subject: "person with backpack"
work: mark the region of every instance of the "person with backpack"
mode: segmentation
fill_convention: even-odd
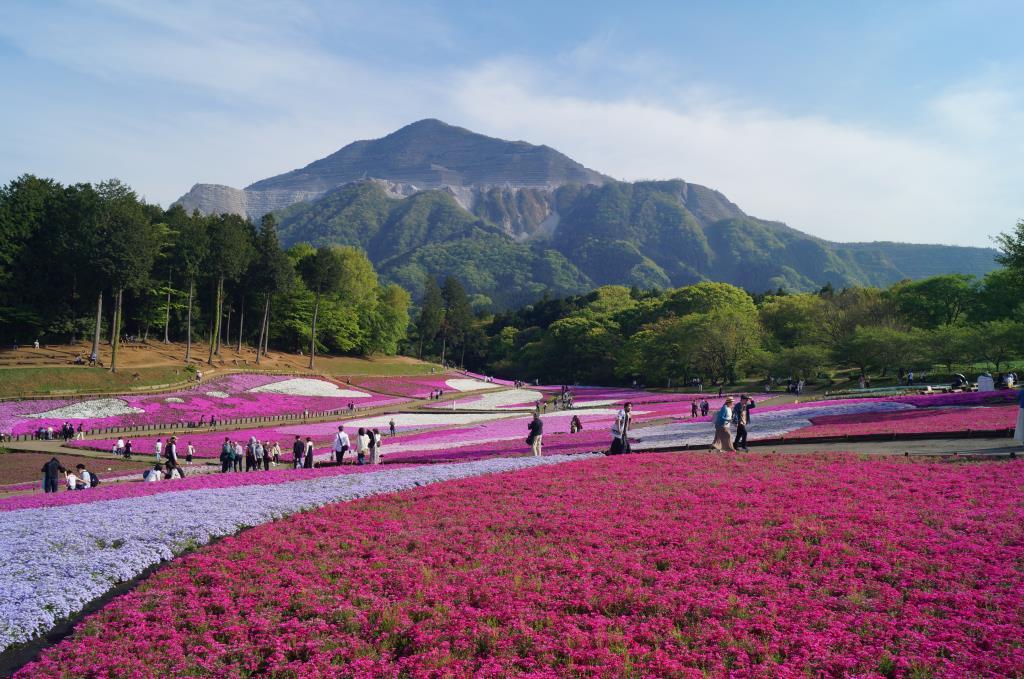
[[[84,464],[80,463],[76,466],[79,482],[76,487],[76,490],[84,490],[93,486],[92,477],[89,471],[85,468]]]
[[[228,437],[225,437],[224,440],[219,458],[221,463],[222,473],[230,472],[233,465],[233,457],[234,449]]]
[[[613,437],[608,454],[629,454],[631,450],[628,437],[632,421],[632,406],[631,402],[626,402],[618,413],[611,429]]]
[[[711,451],[718,452],[735,452],[730,434],[729,427],[733,419],[733,405],[734,401],[733,397],[729,396],[725,400],[724,404],[714,418],[715,430],[715,438],[711,447]]]

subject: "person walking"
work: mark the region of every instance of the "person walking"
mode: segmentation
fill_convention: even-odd
[[[58,493],[58,488],[60,475],[68,471],[64,468],[56,457],[52,457],[51,460],[44,464],[41,469],[43,476],[43,487],[44,493]]]
[[[115,454],[122,457],[125,457],[125,440],[119,437],[116,442],[115,447]]]
[[[154,446],[155,459],[157,464],[162,464],[162,459],[163,445],[162,441],[159,437]]]
[[[296,434],[292,449],[293,453],[293,468],[298,469],[302,467],[305,448],[300,436]]]
[[[538,413],[535,412],[531,421],[528,425],[529,434],[526,441],[531,447],[533,457],[542,457],[543,422]]]
[[[747,444],[747,426],[750,420],[750,409],[756,407],[754,401],[744,394],[734,412],[733,420],[736,424],[736,434],[733,443],[733,447],[737,449],[741,447],[745,452],[749,451]]]
[[[176,468],[178,465],[178,461],[176,441],[176,436],[172,436],[168,441],[165,452],[165,457],[169,466]]]
[[[305,443],[305,455],[303,467],[307,469],[312,469],[314,465],[314,445],[311,437],[307,437]]]
[[[691,418],[695,418],[698,417],[699,411],[699,407],[698,402],[695,398],[691,403]]]
[[[194,447],[190,440],[187,445],[186,452],[186,463],[190,465],[192,464],[194,455]]]
[[[123,448],[124,452],[124,459],[132,459],[132,451],[133,443],[129,438],[125,443]]]
[[[349,450],[351,443],[349,436],[344,430],[344,425],[339,425],[337,433],[333,442],[333,450],[335,454],[335,460],[338,465],[344,464],[344,454]]]
[[[389,428],[390,434],[393,438],[396,434],[396,424],[393,418],[392,418],[389,423]]]
[[[263,447],[263,467],[264,471],[269,471],[270,467],[272,451],[271,447],[271,443],[269,440],[264,442]]]
[[[274,441],[272,448],[272,461],[275,466],[280,463],[281,448],[278,442]]]
[[[234,472],[242,472],[242,461],[245,455],[242,445],[237,440],[232,443],[233,454],[232,457],[232,468]]]
[[[732,443],[729,426],[733,418],[732,408],[734,401],[732,396],[726,398],[724,404],[715,417],[714,421],[715,427],[715,438],[711,447],[711,451],[726,452],[735,452]]]
[[[632,406],[631,402],[626,402],[617,414],[611,430],[613,437],[608,454],[627,454],[631,452],[628,435],[631,428],[632,418],[631,412]]]

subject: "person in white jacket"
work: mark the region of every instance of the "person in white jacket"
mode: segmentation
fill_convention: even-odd
[[[338,431],[333,442],[333,450],[335,454],[335,459],[337,464],[343,464],[344,460],[344,455],[350,448],[351,444],[349,436],[344,430],[344,426],[339,426]]]

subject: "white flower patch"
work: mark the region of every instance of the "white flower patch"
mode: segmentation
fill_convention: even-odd
[[[462,402],[456,401],[455,408],[464,408],[478,410],[529,410],[533,409],[537,401],[543,399],[543,394],[538,391],[519,389],[512,389],[486,394],[474,399]]]
[[[168,397],[163,400],[168,403],[184,403],[184,399],[176,397]]]
[[[272,393],[297,396],[338,398],[372,398],[371,394],[351,389],[343,389],[331,382],[324,380],[308,378],[294,378],[259,386],[248,391],[255,393]]]
[[[453,464],[441,464],[333,476],[276,484],[170,492],[147,496],[54,507],[5,512],[0,527],[0,558],[6,566],[0,572],[0,651],[50,630],[57,622],[79,612],[85,604],[109,591],[115,584],[132,579],[154,564],[172,558],[188,545],[202,545],[215,538],[325,504],[398,491],[444,481],[587,459],[590,455],[504,458]],[[147,517],[143,526],[137,518]]]
[[[26,418],[39,419],[98,419],[133,414],[144,413],[143,409],[130,406],[124,400],[113,398],[108,398],[79,402],[59,408],[39,413],[25,415]]]
[[[870,412],[888,412],[915,409],[911,404],[887,401],[860,403],[855,402],[822,406],[809,406],[759,413],[756,407],[751,411],[751,420],[747,427],[748,437],[751,441],[777,438],[792,432],[812,425],[811,418],[833,415],[846,415]],[[634,429],[633,434],[638,441],[631,446],[637,450],[676,446],[710,445],[714,437],[714,425],[712,421],[684,422]]]
[[[446,381],[446,385],[450,388],[457,391],[464,392],[475,391],[485,389],[494,388],[495,384],[484,382],[479,380],[464,378],[451,379]]]
[[[226,392],[215,390],[205,392],[205,395],[215,398],[226,399],[231,396]]]

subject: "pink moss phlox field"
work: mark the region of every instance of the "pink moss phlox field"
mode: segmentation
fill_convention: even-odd
[[[159,394],[112,396],[101,399],[42,399],[0,403],[0,431],[16,434],[28,433],[45,426],[59,427],[64,421],[81,422],[89,429],[198,421],[202,416],[208,421],[212,415],[221,420],[247,417],[270,416],[345,409],[350,401],[360,409],[398,404],[407,401],[401,397],[370,394],[359,398],[343,396],[313,396],[249,391],[255,388],[282,382],[293,378],[255,374],[240,374],[216,378],[187,390]],[[142,410],[110,416],[60,416],[40,418],[32,415],[76,405],[86,405],[97,400],[117,400],[126,409]],[[331,385],[336,383],[317,379],[316,381]]]
[[[512,676],[578,677],[1015,676],[1024,668],[1024,512],[1020,500],[1024,462],[961,465],[861,459],[851,456],[719,456],[703,454],[662,454],[611,458],[452,482],[328,507],[246,531],[170,563],[129,594],[116,599],[78,625],[75,634],[20,671],[18,677],[109,676]]]
[[[338,467],[329,467],[310,469],[292,469],[288,467],[280,467],[267,471],[219,473],[210,473],[173,480],[150,483],[141,482],[142,472],[138,472],[140,482],[105,485],[79,492],[75,491],[59,492],[55,494],[41,494],[0,499],[0,512],[22,509],[61,506],[152,495],[170,492],[236,487],[246,485],[271,485],[336,475],[380,471],[384,467],[365,465],[345,465]],[[388,465],[389,470],[399,468],[404,465]]]
[[[952,433],[956,432],[1005,429],[1014,427],[1019,408],[1015,405],[980,407],[921,408],[915,410],[815,417],[811,420],[814,425],[786,434],[787,438],[870,434],[931,433]]]
[[[444,374],[417,376],[391,376],[369,377],[352,377],[352,386],[381,393],[413,398],[428,398],[433,391],[438,389],[450,393],[455,391],[446,382],[452,379],[466,379],[462,374],[448,373]]]

